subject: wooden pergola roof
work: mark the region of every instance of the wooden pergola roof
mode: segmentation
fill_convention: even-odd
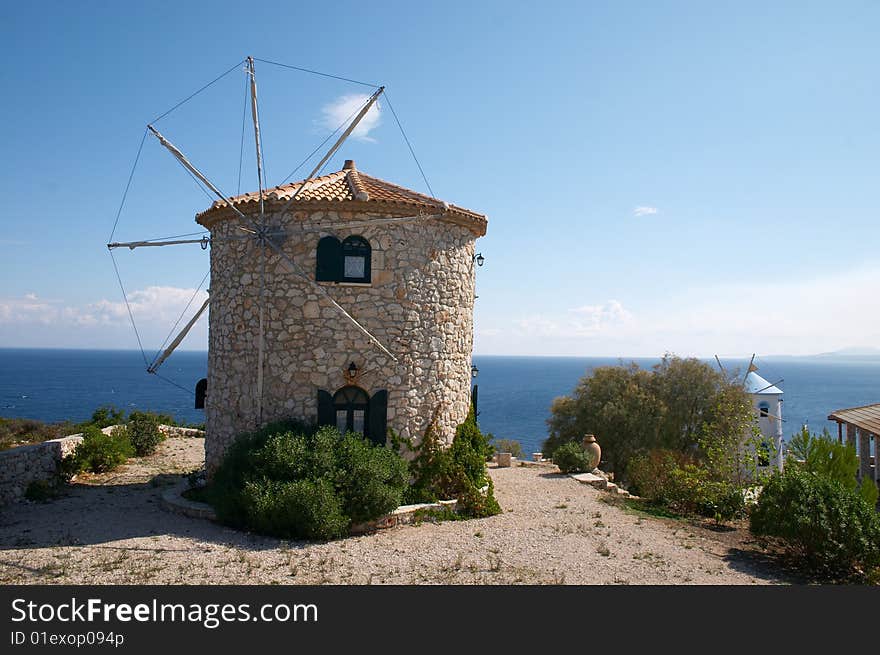
[[[873,433],[875,435],[880,435],[880,403],[859,407],[836,410],[829,415],[827,419],[841,423],[851,424],[867,432]]]

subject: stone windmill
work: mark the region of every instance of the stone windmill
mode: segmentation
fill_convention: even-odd
[[[470,408],[473,328],[475,240],[486,233],[486,216],[368,175],[349,160],[339,172],[317,175],[385,90],[379,86],[308,177],[301,181],[265,189],[254,60],[247,58],[259,188],[254,192],[229,198],[152,125],[147,127],[179,162],[218,197],[211,207],[196,216],[196,221],[210,231],[210,237],[183,241],[110,243],[109,248],[195,243],[211,248],[210,297],[147,371],[155,373],[210,304],[208,376],[196,391],[203,395],[206,414],[206,465],[212,471],[236,435],[271,421],[291,417],[360,432],[379,444],[385,442],[388,427],[405,437],[419,439],[432,419],[442,439],[449,441]]]

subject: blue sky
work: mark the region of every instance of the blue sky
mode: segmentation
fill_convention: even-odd
[[[490,215],[489,234],[477,244],[487,261],[479,271],[475,350],[482,354],[657,355],[669,350],[685,355],[802,354],[880,344],[878,180],[880,176],[880,92],[876,72],[880,5],[873,2],[806,3],[588,2],[526,4],[495,2],[260,3],[254,10],[240,3],[33,3],[0,9],[0,30],[8,57],[0,75],[6,98],[0,113],[5,130],[0,182],[4,203],[0,256],[0,346],[136,347],[105,246],[145,124],[247,55],[385,84],[437,196]],[[278,184],[328,133],[328,115],[368,88],[257,63],[269,183]],[[237,70],[156,125],[227,191],[237,191],[244,76]],[[158,346],[207,270],[207,252],[183,246],[118,253],[120,272],[133,300],[146,345]],[[194,232],[193,214],[210,202],[153,139],[147,140],[116,235],[121,240]],[[424,191],[424,184],[385,105],[367,132],[346,145],[327,170],[352,157],[368,173]],[[255,189],[251,150],[246,149],[242,191]],[[189,349],[206,347],[203,323],[184,344]]]

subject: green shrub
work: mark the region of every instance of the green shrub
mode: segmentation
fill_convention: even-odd
[[[494,488],[486,467],[486,459],[491,456],[492,446],[479,429],[472,409],[465,421],[457,427],[452,444],[446,449],[440,441],[436,428],[438,412],[434,414],[419,445],[405,444],[417,454],[410,465],[412,482],[407,490],[405,498],[408,503],[434,502],[438,500],[455,498],[459,500],[458,511],[467,516],[474,518],[490,516],[500,513],[501,509],[494,495]]]
[[[75,472],[83,471],[102,472],[113,470],[134,455],[134,449],[129,439],[127,429],[123,426],[118,427],[110,434],[105,434],[98,428],[94,426],[87,426],[83,431],[83,440],[76,448],[72,456],[71,469]]]
[[[137,456],[146,456],[154,453],[159,444],[165,439],[165,435],[159,430],[160,420],[158,416],[154,414],[134,411],[129,416],[127,426],[129,438]]]
[[[670,478],[670,484],[666,493],[667,499],[664,504],[675,512],[686,515],[697,515],[714,519],[719,523],[745,516],[746,506],[742,489],[730,482],[712,479],[708,470],[696,464],[686,464],[682,467],[674,469]]]
[[[573,442],[568,442],[559,446],[552,454],[552,460],[559,468],[562,473],[578,473],[590,471],[589,465],[591,462],[591,458],[580,444]]]
[[[723,480],[713,479],[708,469],[697,463],[697,459],[683,453],[666,449],[656,449],[639,455],[632,460],[628,469],[633,491],[652,504],[665,507],[679,514],[702,516],[715,519],[719,523],[745,516],[746,512],[745,498],[741,488],[733,483]]]
[[[516,440],[506,439],[499,439],[495,438],[492,442],[495,452],[506,452],[511,453],[512,456],[518,458],[522,458],[524,454],[520,442]]]
[[[877,485],[869,478],[864,478],[859,487],[859,494],[863,501],[871,507],[876,507],[880,496],[880,490]]]
[[[30,419],[4,418],[0,417],[0,450],[27,444],[33,444],[61,437],[78,431],[73,425],[67,422],[48,424],[35,420]]]
[[[406,462],[395,452],[387,448],[374,446],[371,442],[364,439],[345,437],[337,449],[337,460],[338,470],[335,481],[343,491],[343,510],[353,523],[359,523],[379,517],[396,508],[402,502],[402,495],[408,484],[408,467]]]
[[[290,481],[261,480],[246,482],[241,494],[241,500],[249,518],[247,526],[257,532],[283,538],[301,538],[327,540],[344,536],[349,528],[349,519],[344,515],[340,498],[329,479],[303,479]]]
[[[57,473],[60,480],[66,483],[70,481],[73,477],[84,470],[82,460],[77,457],[75,451],[74,451],[61,459],[58,466],[58,471]]]
[[[750,528],[755,535],[779,538],[787,548],[802,564],[815,573],[836,575],[860,572],[868,573],[880,565],[880,515],[853,490],[847,488],[840,482],[792,465],[783,472],[774,474],[765,486],[750,516]]]
[[[124,412],[108,405],[99,407],[94,411],[90,420],[90,424],[100,429],[124,423]]]
[[[407,464],[397,453],[383,446],[376,446],[355,432],[342,435],[333,427],[312,428],[296,422],[281,422],[241,437],[233,444],[214,476],[207,498],[215,508],[221,521],[234,526],[284,538],[330,539],[343,536],[353,524],[378,518],[399,506],[407,483]]]
[[[837,481],[847,489],[852,491],[857,489],[863,500],[873,507],[877,504],[878,494],[877,485],[869,478],[864,478],[860,484],[857,477],[860,462],[855,447],[834,442],[826,428],[821,436],[812,434],[805,425],[801,432],[793,436],[790,445],[791,456],[786,465],[797,467],[826,479]]]
[[[55,479],[50,480],[34,480],[29,483],[25,491],[25,498],[37,502],[47,502],[58,497],[61,493],[61,480]]]
[[[655,504],[664,505],[668,504],[671,498],[673,486],[673,476],[675,471],[694,462],[693,457],[682,452],[666,449],[654,449],[639,454],[630,461],[628,471],[630,485],[629,489],[644,499]]]

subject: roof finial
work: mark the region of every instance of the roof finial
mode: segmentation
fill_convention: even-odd
[[[345,160],[343,167],[343,170],[356,170],[355,160]]]

